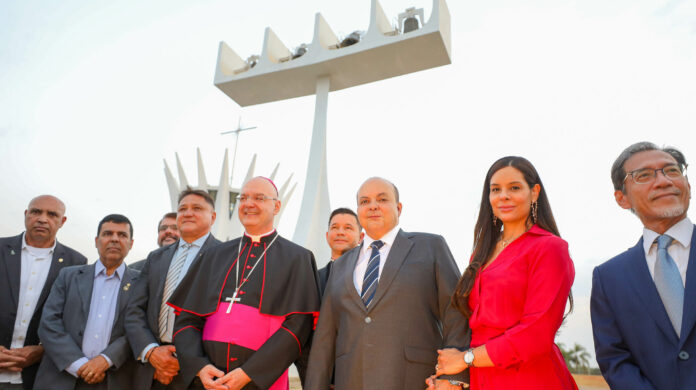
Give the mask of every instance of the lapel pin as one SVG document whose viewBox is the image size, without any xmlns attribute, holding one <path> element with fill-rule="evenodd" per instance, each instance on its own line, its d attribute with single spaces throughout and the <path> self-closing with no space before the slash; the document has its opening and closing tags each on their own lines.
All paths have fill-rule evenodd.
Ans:
<svg viewBox="0 0 696 390">
<path fill-rule="evenodd" d="M 130 286 L 130 283 L 127 283 L 123 288 L 124 291 L 128 291 Z"/>
<path fill-rule="evenodd" d="M 65 260 L 63 258 L 59 258 L 58 261 L 60 263 L 61 263 Z"/>
<path fill-rule="evenodd" d="M 15 251 L 12 249 L 10 252 L 11 255 L 15 255 Z"/>
</svg>

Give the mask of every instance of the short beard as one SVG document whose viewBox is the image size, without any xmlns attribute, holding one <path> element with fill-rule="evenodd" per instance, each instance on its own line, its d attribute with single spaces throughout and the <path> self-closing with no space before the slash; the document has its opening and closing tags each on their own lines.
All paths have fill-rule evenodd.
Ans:
<svg viewBox="0 0 696 390">
<path fill-rule="evenodd" d="M 665 218 L 674 218 L 683 215 L 686 211 L 684 206 L 682 205 L 678 205 L 680 206 L 676 206 L 661 211 L 661 212 L 658 217 Z"/>
</svg>

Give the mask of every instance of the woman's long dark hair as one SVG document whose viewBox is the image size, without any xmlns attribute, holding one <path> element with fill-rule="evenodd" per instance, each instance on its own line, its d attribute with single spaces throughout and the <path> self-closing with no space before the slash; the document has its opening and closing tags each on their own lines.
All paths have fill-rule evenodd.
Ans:
<svg viewBox="0 0 696 390">
<path fill-rule="evenodd" d="M 496 245 L 502 233 L 502 221 L 494 224 L 492 208 L 489 197 L 491 177 L 499 170 L 506 167 L 512 167 L 521 172 L 530 189 L 538 183 L 541 187 L 537 201 L 537 225 L 555 235 L 560 236 L 545 190 L 537 171 L 531 163 L 525 158 L 516 156 L 507 156 L 496 161 L 488 170 L 483 187 L 479 215 L 475 226 L 473 250 L 470 265 L 465 270 L 457 285 L 452 300 L 452 305 L 457 309 L 468 319 L 472 314 L 468 302 L 476 276 L 494 251 Z M 533 223 L 531 209 L 527 221 L 529 227 Z M 569 296 L 570 307 L 569 314 L 573 307 L 572 292 Z"/>
</svg>

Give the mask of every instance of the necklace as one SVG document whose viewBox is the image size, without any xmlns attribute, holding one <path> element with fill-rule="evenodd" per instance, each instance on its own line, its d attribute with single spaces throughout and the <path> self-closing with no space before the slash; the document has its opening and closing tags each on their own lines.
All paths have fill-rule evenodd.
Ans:
<svg viewBox="0 0 696 390">
<path fill-rule="evenodd" d="M 527 232 L 528 228 L 527 230 L 510 239 L 504 240 L 501 235 L 499 240 L 502 244 L 502 249 L 503 249 L 509 244 L 514 241 L 522 235 Z"/>
<path fill-rule="evenodd" d="M 226 311 L 227 314 L 231 313 L 232 305 L 242 299 L 238 297 L 239 292 L 241 288 L 249 279 L 251 275 L 261 260 L 265 255 L 267 251 L 273 244 L 279 235 L 277 234 L 256 261 L 254 265 L 250 271 L 244 279 L 243 278 L 240 284 L 239 277 L 239 265 L 241 254 L 242 247 L 242 243 L 243 239 L 240 239 L 238 250 L 238 255 L 236 263 L 235 278 L 235 290 L 232 297 L 228 297 L 224 300 L 230 302 Z"/>
</svg>

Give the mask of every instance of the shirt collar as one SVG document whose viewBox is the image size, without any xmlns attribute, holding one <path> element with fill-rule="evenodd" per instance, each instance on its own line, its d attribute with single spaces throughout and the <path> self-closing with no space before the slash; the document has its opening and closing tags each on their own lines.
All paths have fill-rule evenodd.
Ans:
<svg viewBox="0 0 696 390">
<path fill-rule="evenodd" d="M 266 233 L 257 236 L 251 235 L 245 231 L 244 236 L 251 240 L 253 242 L 260 242 L 263 238 L 270 237 L 274 232 L 275 234 L 276 229 L 275 228 L 270 231 Z"/>
<path fill-rule="evenodd" d="M 684 248 L 689 248 L 694 228 L 692 222 L 686 217 L 668 229 L 664 234 L 668 235 L 681 244 Z M 643 243 L 645 254 L 649 252 L 656 239 L 660 234 L 644 227 L 643 232 Z"/>
<path fill-rule="evenodd" d="M 190 244 L 192 246 L 199 247 L 200 249 L 205 242 L 211 233 L 209 232 L 197 239 L 191 243 Z M 181 248 L 184 244 L 188 244 L 190 243 L 188 243 L 182 239 L 180 239 L 178 243 L 177 249 Z"/>
<path fill-rule="evenodd" d="M 22 233 L 22 250 L 27 249 L 28 249 L 29 246 L 26 241 L 26 232 Z M 48 254 L 52 254 L 54 251 L 57 244 L 57 239 L 54 239 L 54 243 L 52 247 L 48 248 L 36 248 L 39 249 L 50 249 Z"/>
<path fill-rule="evenodd" d="M 100 259 L 98 259 L 95 264 L 95 271 L 94 276 L 95 278 L 101 274 L 104 274 L 105 277 L 109 277 L 106 273 L 106 268 L 103 264 Z M 126 266 L 125 262 L 122 262 L 120 266 L 116 269 L 115 274 L 118 279 L 121 280 L 125 271 Z"/>
<path fill-rule="evenodd" d="M 378 240 L 385 243 L 384 244 L 383 248 L 387 247 L 391 247 L 399 230 L 399 226 L 397 225 L 391 230 Z M 371 243 L 377 240 L 373 239 L 367 232 L 364 237 L 362 250 L 366 251 L 369 250 Z"/>
</svg>

